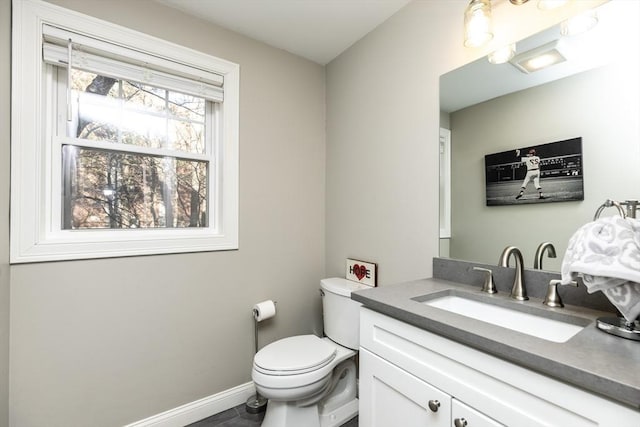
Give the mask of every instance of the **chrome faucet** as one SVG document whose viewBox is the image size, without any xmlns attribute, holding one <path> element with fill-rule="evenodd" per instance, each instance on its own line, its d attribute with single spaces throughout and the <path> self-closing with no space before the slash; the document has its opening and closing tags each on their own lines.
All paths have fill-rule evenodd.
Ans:
<svg viewBox="0 0 640 427">
<path fill-rule="evenodd" d="M 536 250 L 534 260 L 534 269 L 538 269 L 543 270 L 542 262 L 545 250 L 548 252 L 548 258 L 556 258 L 556 253 L 555 248 L 551 242 L 545 242 L 540 244 Z"/>
<path fill-rule="evenodd" d="M 476 266 L 472 269 L 476 271 L 481 271 L 485 273 L 485 279 L 481 291 L 491 294 L 498 293 L 493 279 L 492 271 L 489 269 L 478 267 Z"/>
<path fill-rule="evenodd" d="M 514 246 L 508 246 L 503 251 L 499 260 L 499 265 L 503 267 L 509 267 L 509 260 L 512 254 L 515 260 L 515 273 L 513 286 L 511 292 L 511 297 L 517 300 L 523 301 L 529 299 L 527 295 L 526 288 L 524 282 L 524 273 L 523 266 L 524 264 L 522 254 L 518 248 Z"/>
<path fill-rule="evenodd" d="M 547 292 L 543 304 L 552 307 L 562 308 L 564 305 L 558 292 L 557 286 L 562 284 L 562 280 L 550 280 L 548 285 Z M 578 288 L 578 282 L 572 281 L 567 284 Z"/>
</svg>

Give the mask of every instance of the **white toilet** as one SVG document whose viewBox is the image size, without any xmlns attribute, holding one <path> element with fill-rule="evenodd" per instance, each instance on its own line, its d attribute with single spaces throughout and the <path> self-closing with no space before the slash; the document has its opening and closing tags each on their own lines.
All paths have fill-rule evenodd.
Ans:
<svg viewBox="0 0 640 427">
<path fill-rule="evenodd" d="M 272 343 L 259 350 L 254 358 L 252 377 L 258 392 L 269 400 L 262 427 L 337 427 L 357 415 L 358 409 L 356 367 L 354 360 L 359 344 L 359 303 L 350 299 L 351 292 L 369 287 L 341 278 L 330 278 L 321 280 L 321 290 L 325 333 L 328 338 L 320 338 L 314 335 L 302 335 L 285 338 Z"/>
</svg>

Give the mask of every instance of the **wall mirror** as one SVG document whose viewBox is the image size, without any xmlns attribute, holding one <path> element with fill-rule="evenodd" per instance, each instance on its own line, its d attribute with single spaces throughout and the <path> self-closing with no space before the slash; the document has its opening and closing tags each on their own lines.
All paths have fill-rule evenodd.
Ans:
<svg viewBox="0 0 640 427">
<path fill-rule="evenodd" d="M 556 248 L 557 259 L 544 258 L 542 268 L 558 272 L 569 238 L 580 226 L 592 220 L 597 209 L 606 199 L 621 200 L 640 199 L 640 32 L 638 23 L 639 9 L 637 2 L 614 0 L 596 8 L 598 23 L 591 31 L 571 36 L 562 35 L 560 24 L 516 43 L 516 54 L 541 46 L 557 43 L 566 58 L 564 62 L 526 75 L 508 63 L 495 65 L 482 58 L 440 77 L 441 128 L 450 131 L 450 147 L 441 133 L 441 179 L 450 176 L 450 183 L 441 182 L 441 225 L 440 256 L 495 265 L 504 246 L 515 245 L 523 251 L 526 267 L 532 268 L 537 245 L 550 240 Z M 558 203 L 517 204 L 501 206 L 486 206 L 484 155 L 582 137 L 584 200 Z M 616 209 L 605 209 L 603 215 L 617 215 Z M 450 191 L 450 206 L 445 203 L 446 191 Z M 540 182 L 544 192 L 544 173 Z M 513 193 L 514 198 L 518 193 L 519 183 Z"/>
</svg>

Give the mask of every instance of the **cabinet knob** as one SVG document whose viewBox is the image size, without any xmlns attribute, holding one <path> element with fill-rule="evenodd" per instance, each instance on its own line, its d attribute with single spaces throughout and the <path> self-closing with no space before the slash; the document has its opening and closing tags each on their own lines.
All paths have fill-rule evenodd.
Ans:
<svg viewBox="0 0 640 427">
<path fill-rule="evenodd" d="M 428 406 L 431 411 L 433 412 L 437 412 L 440 406 L 440 402 L 437 400 L 429 400 L 428 402 Z"/>
<path fill-rule="evenodd" d="M 454 421 L 454 426 L 457 427 L 466 427 L 468 424 L 465 418 L 456 418 Z"/>
</svg>

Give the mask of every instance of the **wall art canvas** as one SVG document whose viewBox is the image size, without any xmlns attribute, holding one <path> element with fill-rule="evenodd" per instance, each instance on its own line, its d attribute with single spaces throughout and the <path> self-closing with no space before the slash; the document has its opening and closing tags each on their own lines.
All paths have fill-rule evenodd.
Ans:
<svg viewBox="0 0 640 427">
<path fill-rule="evenodd" d="M 517 147 L 511 150 L 485 156 L 486 194 L 486 205 L 490 206 L 573 201 L 584 200 L 582 145 L 582 137 L 537 145 Z"/>
</svg>

